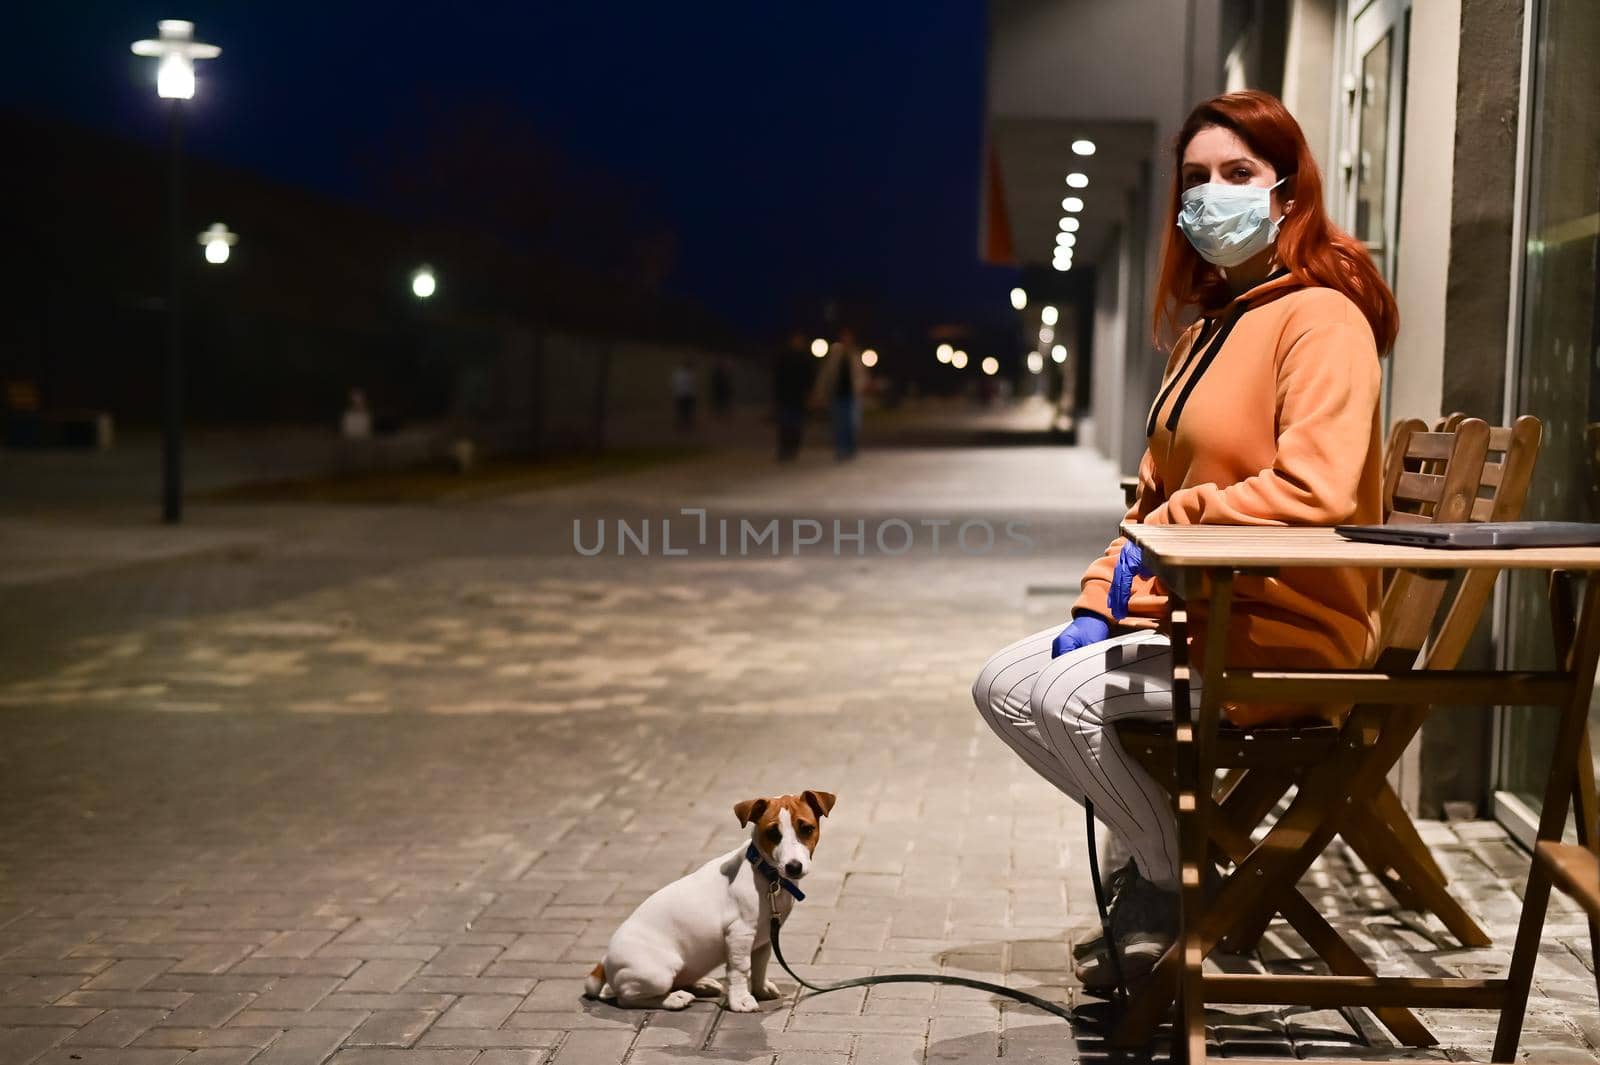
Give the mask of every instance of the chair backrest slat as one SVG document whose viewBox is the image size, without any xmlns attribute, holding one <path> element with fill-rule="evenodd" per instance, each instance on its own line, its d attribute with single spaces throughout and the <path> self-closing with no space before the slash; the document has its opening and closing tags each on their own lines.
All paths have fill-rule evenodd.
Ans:
<svg viewBox="0 0 1600 1065">
<path fill-rule="evenodd" d="M 1445 460 L 1449 458 L 1455 445 L 1455 434 L 1451 432 L 1418 432 L 1411 435 L 1406 446 L 1405 457 L 1409 459 L 1430 460 Z"/>
<path fill-rule="evenodd" d="M 1394 495 L 1395 499 L 1438 504 L 1443 495 L 1445 484 L 1445 477 L 1438 474 L 1431 474 L 1404 472 L 1400 476 Z"/>
</svg>

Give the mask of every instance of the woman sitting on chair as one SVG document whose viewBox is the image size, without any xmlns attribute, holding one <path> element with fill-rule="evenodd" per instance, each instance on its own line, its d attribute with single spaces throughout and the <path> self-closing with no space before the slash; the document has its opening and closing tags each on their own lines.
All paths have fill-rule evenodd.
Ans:
<svg viewBox="0 0 1600 1065">
<path fill-rule="evenodd" d="M 1321 178 L 1299 125 L 1278 99 L 1248 90 L 1216 97 L 1193 110 L 1178 135 L 1155 322 L 1158 340 L 1193 310 L 1199 319 L 1177 336 L 1146 422 L 1148 446 L 1140 464 L 1138 495 L 1125 520 L 1153 524 L 1320 525 L 1381 522 L 1380 353 L 1392 346 L 1398 326 L 1395 300 L 1360 243 L 1332 225 L 1324 211 Z M 1144 566 L 1137 547 L 1119 536 L 1085 572 L 1069 625 L 1033 633 L 991 657 L 973 687 L 974 698 L 987 723 L 1028 765 L 1075 801 L 1088 801 L 1134 857 L 1114 878 L 1113 933 L 1129 981 L 1146 976 L 1175 938 L 1179 863 L 1175 817 L 1167 793 L 1122 749 L 1112 725 L 1123 718 L 1171 719 L 1171 651 L 1157 624 L 1164 614 L 1165 591 Z M 1276 577 L 1238 577 L 1225 661 L 1234 666 L 1356 667 L 1377 647 L 1380 588 L 1376 569 L 1284 569 Z M 1346 707 L 1227 705 L 1222 712 L 1237 725 L 1341 715 Z M 1077 977 L 1092 990 L 1113 983 L 1105 943 L 1079 948 Z M 1202 662 L 1205 602 L 1191 602 L 1191 662 Z M 1198 709 L 1200 686 L 1191 681 L 1192 701 Z"/>
</svg>

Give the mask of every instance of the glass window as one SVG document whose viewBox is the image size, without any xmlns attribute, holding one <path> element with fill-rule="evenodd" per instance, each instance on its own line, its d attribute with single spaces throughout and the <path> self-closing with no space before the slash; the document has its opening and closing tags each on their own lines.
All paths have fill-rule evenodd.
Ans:
<svg viewBox="0 0 1600 1065">
<path fill-rule="evenodd" d="M 1542 0 L 1537 9 L 1535 81 L 1532 105 L 1516 411 L 1538 415 L 1544 422 L 1544 439 L 1526 512 L 1532 519 L 1600 520 L 1596 497 L 1597 471 L 1593 428 L 1600 423 L 1600 302 L 1597 298 L 1596 262 L 1600 251 L 1600 5 L 1591 0 Z M 1509 709 L 1501 715 L 1499 787 L 1539 809 L 1556 720 L 1546 709 Z M 1523 668 L 1548 668 L 1553 664 L 1551 631 L 1542 578 L 1520 573 L 1511 582 L 1510 644 L 1513 664 Z M 1591 708 L 1591 732 L 1600 736 L 1600 707 Z"/>
</svg>

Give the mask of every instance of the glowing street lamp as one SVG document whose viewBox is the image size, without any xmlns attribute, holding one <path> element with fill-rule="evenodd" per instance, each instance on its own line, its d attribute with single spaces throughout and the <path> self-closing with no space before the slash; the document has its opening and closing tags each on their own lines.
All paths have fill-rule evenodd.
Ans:
<svg viewBox="0 0 1600 1065">
<path fill-rule="evenodd" d="M 999 364 L 996 358 L 990 356 L 983 359 L 981 365 L 981 369 L 984 374 L 988 376 L 993 376 L 998 372 Z"/>
<path fill-rule="evenodd" d="M 828 353 L 830 345 L 826 339 L 822 338 L 815 338 L 811 344 L 810 349 L 813 356 L 820 359 L 825 357 Z"/>
<path fill-rule="evenodd" d="M 964 369 L 968 363 L 968 356 L 966 352 L 958 349 L 952 353 L 951 360 L 951 364 L 956 370 Z"/>
<path fill-rule="evenodd" d="M 1096 150 L 1096 145 L 1092 140 L 1084 139 L 1080 139 L 1074 141 L 1071 145 L 1071 149 L 1076 155 L 1083 156 L 1091 156 L 1095 154 Z"/>
<path fill-rule="evenodd" d="M 1068 352 L 1064 345 L 1057 344 L 1051 348 L 1051 358 L 1056 364 L 1064 363 L 1067 357 Z"/>
<path fill-rule="evenodd" d="M 1031 374 L 1040 374 L 1044 367 L 1044 357 L 1039 351 L 1030 351 L 1027 356 L 1027 365 Z"/>
<path fill-rule="evenodd" d="M 954 350 L 950 344 L 946 343 L 941 343 L 936 349 L 936 360 L 942 364 L 947 364 L 951 362 Z"/>
<path fill-rule="evenodd" d="M 165 99 L 186 100 L 194 97 L 195 87 L 194 61 L 198 59 L 214 59 L 220 55 L 220 47 L 193 40 L 194 23 L 184 20 L 159 20 L 158 25 L 158 38 L 138 40 L 131 45 L 133 53 L 140 56 L 158 58 L 157 83 L 158 96 Z"/>
<path fill-rule="evenodd" d="M 1081 189 L 1087 187 L 1089 183 L 1088 176 L 1081 172 L 1071 172 L 1066 175 L 1066 184 L 1070 187 L 1076 189 Z"/>
<path fill-rule="evenodd" d="M 437 287 L 437 279 L 430 265 L 423 264 L 412 274 L 410 286 L 414 296 L 420 299 L 429 299 L 435 294 Z"/>
<path fill-rule="evenodd" d="M 1084 208 L 1084 202 L 1080 197 L 1074 196 L 1066 196 L 1062 202 L 1062 209 L 1070 213 L 1080 213 Z"/>
<path fill-rule="evenodd" d="M 874 367 L 878 361 L 878 355 L 874 349 L 869 348 L 862 351 L 860 356 L 862 364 L 868 368 Z"/>
<path fill-rule="evenodd" d="M 1053 326 L 1058 322 L 1059 314 L 1058 309 L 1052 305 L 1047 305 L 1041 309 L 1041 320 L 1044 325 Z"/>
<path fill-rule="evenodd" d="M 225 264 L 229 259 L 231 246 L 238 242 L 238 235 L 228 230 L 224 223 L 216 222 L 198 235 L 197 242 L 203 246 L 206 261 L 214 265 Z"/>
<path fill-rule="evenodd" d="M 1027 294 L 1024 289 L 1015 286 L 1010 293 L 1010 301 L 1014 309 L 1020 311 L 1026 308 L 1027 302 Z"/>
<path fill-rule="evenodd" d="M 168 286 L 166 308 L 168 337 L 165 365 L 163 431 L 162 518 L 171 525 L 182 521 L 182 479 L 183 364 L 182 349 L 182 281 L 186 253 L 182 217 L 184 209 L 182 160 L 184 101 L 193 98 L 196 87 L 194 61 L 219 57 L 219 47 L 194 40 L 194 23 L 183 20 L 159 20 L 157 38 L 136 41 L 130 46 L 135 55 L 157 58 L 157 96 L 169 101 L 169 136 L 167 246 Z"/>
</svg>

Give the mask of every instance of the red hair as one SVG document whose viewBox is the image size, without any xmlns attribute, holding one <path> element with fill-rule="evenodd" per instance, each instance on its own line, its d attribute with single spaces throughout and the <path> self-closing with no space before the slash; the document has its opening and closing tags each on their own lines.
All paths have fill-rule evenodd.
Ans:
<svg viewBox="0 0 1600 1065">
<path fill-rule="evenodd" d="M 1390 350 L 1398 330 L 1398 310 L 1393 295 L 1362 244 L 1329 221 L 1324 207 L 1321 176 L 1301 128 L 1279 99 L 1267 93 L 1249 90 L 1219 95 L 1194 108 L 1174 142 L 1172 184 L 1153 324 L 1158 345 L 1177 332 L 1178 318 L 1185 308 L 1222 304 L 1230 294 L 1218 268 L 1202 259 L 1176 227 L 1182 189 L 1182 160 L 1189 142 L 1203 129 L 1214 126 L 1230 130 L 1286 180 L 1284 199 L 1293 199 L 1294 207 L 1281 220 L 1276 243 L 1276 258 L 1302 285 L 1334 288 L 1349 297 L 1361 310 L 1370 325 L 1380 354 Z"/>
</svg>

